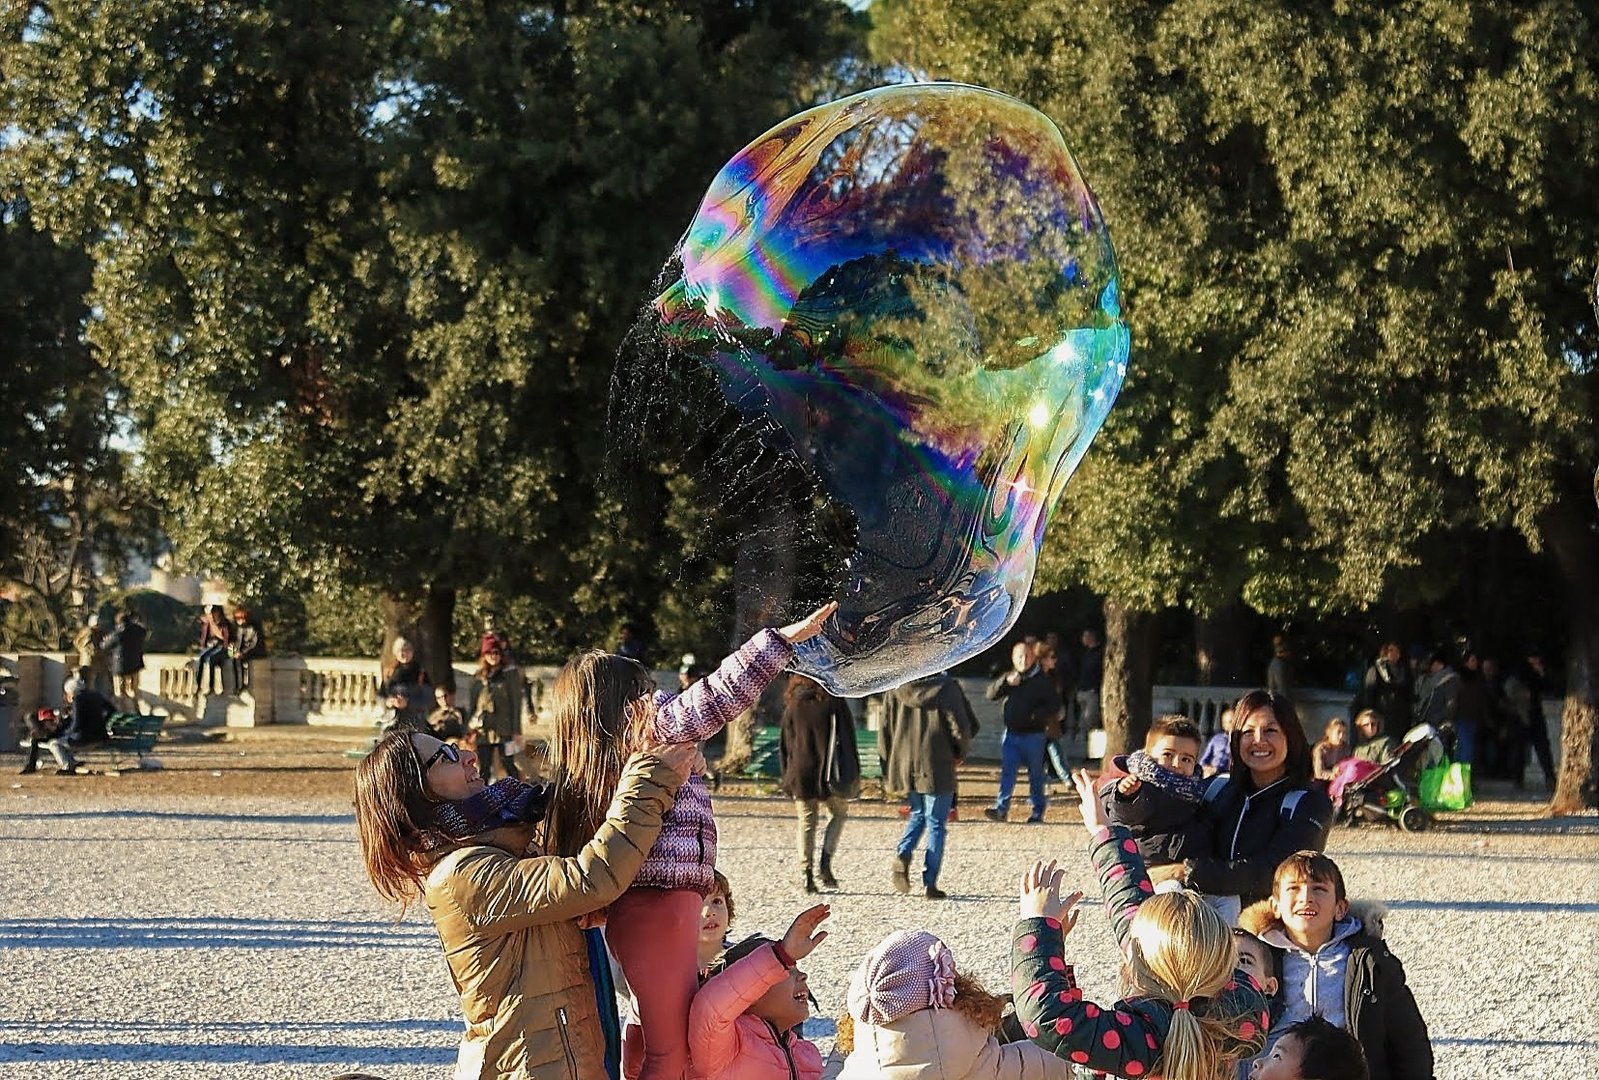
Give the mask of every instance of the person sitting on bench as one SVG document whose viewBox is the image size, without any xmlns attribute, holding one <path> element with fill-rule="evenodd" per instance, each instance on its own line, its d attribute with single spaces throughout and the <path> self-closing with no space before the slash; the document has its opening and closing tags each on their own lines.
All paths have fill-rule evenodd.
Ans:
<svg viewBox="0 0 1599 1080">
<path fill-rule="evenodd" d="M 43 710 L 29 718 L 30 740 L 29 752 L 21 774 L 37 772 L 37 761 L 40 749 L 47 749 L 56 760 L 59 774 L 72 774 L 78 772 L 78 763 L 73 753 L 73 749 L 106 741 L 107 720 L 115 710 L 112 702 L 102 694 L 89 688 L 80 669 L 80 675 L 66 682 L 63 688 L 65 701 L 62 710 Z"/>
</svg>

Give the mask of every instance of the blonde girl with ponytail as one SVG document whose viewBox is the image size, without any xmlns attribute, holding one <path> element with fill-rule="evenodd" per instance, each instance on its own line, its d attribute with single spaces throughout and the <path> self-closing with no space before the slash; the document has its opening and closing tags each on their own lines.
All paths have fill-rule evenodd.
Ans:
<svg viewBox="0 0 1599 1080">
<path fill-rule="evenodd" d="M 1029 1039 L 1068 1061 L 1122 1077 L 1167 1080 L 1230 1080 L 1238 1063 L 1261 1052 L 1269 1022 L 1267 999 L 1255 979 L 1240 968 L 1231 928 L 1198 894 L 1183 892 L 1155 894 L 1136 844 L 1125 827 L 1108 825 L 1090 777 L 1081 770 L 1073 776 L 1082 804 L 1083 821 L 1091 837 L 1091 857 L 1123 959 L 1123 998 L 1107 1009 L 1085 1000 L 1064 957 L 1064 940 L 1077 922 L 1079 893 L 1061 897 L 1062 869 L 1039 861 L 1022 877 L 1021 914 L 1013 939 L 1013 988 L 1017 1014 Z"/>
</svg>

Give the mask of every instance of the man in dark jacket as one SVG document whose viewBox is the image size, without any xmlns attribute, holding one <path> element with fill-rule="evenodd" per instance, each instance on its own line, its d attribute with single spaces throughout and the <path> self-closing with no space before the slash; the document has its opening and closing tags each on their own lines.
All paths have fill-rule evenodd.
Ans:
<svg viewBox="0 0 1599 1080">
<path fill-rule="evenodd" d="M 988 699 L 1004 701 L 1004 732 L 1001 745 L 1001 777 L 995 805 L 985 811 L 985 816 L 994 821 L 1005 821 L 1017 774 L 1024 763 L 1027 769 L 1032 811 L 1027 823 L 1042 823 L 1047 803 L 1045 789 L 1047 778 L 1045 766 L 1046 730 L 1059 716 L 1062 705 L 1060 696 L 1053 683 L 1035 661 L 1032 649 L 1026 641 L 1019 641 L 1012 647 L 1012 671 L 997 678 L 987 689 Z"/>
<path fill-rule="evenodd" d="M 1519 731 L 1512 735 L 1511 772 L 1517 788 L 1524 786 L 1528 745 L 1536 754 L 1547 786 L 1553 791 L 1556 780 L 1550 741 L 1543 709 L 1543 694 L 1546 687 L 1546 678 L 1541 649 L 1528 649 L 1524 665 L 1505 680 L 1505 693 L 1518 720 Z"/>
<path fill-rule="evenodd" d="M 1384 719 L 1387 734 L 1396 742 L 1401 740 L 1410 722 L 1413 710 L 1413 688 L 1410 670 L 1397 640 L 1384 643 L 1365 676 L 1360 708 L 1374 710 Z"/>
<path fill-rule="evenodd" d="M 898 843 L 893 865 L 893 886 L 902 893 L 910 891 L 909 868 L 914 851 L 925 830 L 927 837 L 922 880 L 928 899 L 943 899 L 947 895 L 936 886 L 943 856 L 947 824 L 956 794 L 956 768 L 977 730 L 977 720 L 959 684 L 946 674 L 937 674 L 910 682 L 888 694 L 878 746 L 883 763 L 885 793 L 905 796 L 910 806 L 906 827 Z"/>
<path fill-rule="evenodd" d="M 141 712 L 138 696 L 138 681 L 144 666 L 144 645 L 147 631 L 132 608 L 127 608 L 118 614 L 113 632 L 104 639 L 103 645 L 110 653 L 115 697 L 118 704 L 125 702 L 130 712 Z"/>
</svg>

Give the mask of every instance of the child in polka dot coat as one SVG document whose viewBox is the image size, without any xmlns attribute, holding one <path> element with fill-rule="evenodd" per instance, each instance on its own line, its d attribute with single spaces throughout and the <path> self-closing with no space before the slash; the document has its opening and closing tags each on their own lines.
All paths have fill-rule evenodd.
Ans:
<svg viewBox="0 0 1599 1080">
<path fill-rule="evenodd" d="M 1059 890 L 1064 871 L 1039 862 L 1023 877 L 1020 920 L 1014 930 L 1012 976 L 1016 1012 L 1029 1039 L 1068 1061 L 1123 1078 L 1159 1077 L 1163 1080 L 1212 1080 L 1231 1075 L 1237 1062 L 1261 1052 L 1269 1022 L 1266 997 L 1254 979 L 1239 967 L 1231 929 L 1197 894 L 1185 892 L 1154 895 L 1143 860 L 1127 828 L 1108 825 L 1092 780 L 1081 770 L 1074 777 L 1091 843 L 1091 857 L 1118 943 L 1124 955 L 1123 978 L 1126 996 L 1107 1009 L 1085 1000 L 1064 957 L 1064 940 L 1076 924 L 1078 893 L 1062 899 Z"/>
</svg>

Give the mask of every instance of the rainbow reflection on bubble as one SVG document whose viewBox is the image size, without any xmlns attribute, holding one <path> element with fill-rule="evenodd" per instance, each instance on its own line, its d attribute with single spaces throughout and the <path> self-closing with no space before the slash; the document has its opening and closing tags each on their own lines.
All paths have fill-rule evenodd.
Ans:
<svg viewBox="0 0 1599 1080">
<path fill-rule="evenodd" d="M 1028 593 L 1049 513 L 1114 401 L 1126 371 L 1129 334 L 1121 318 L 1115 257 L 1099 208 L 1053 122 L 1005 94 L 959 84 L 920 84 L 872 90 L 799 114 L 754 141 L 718 172 L 677 251 L 682 273 L 654 302 L 665 338 L 711 367 L 723 394 L 771 446 L 797 457 L 829 499 L 852 512 L 857 532 L 836 595 L 842 607 L 822 635 L 801 647 L 795 667 L 835 693 L 859 697 L 950 666 L 994 644 L 1013 624 Z"/>
</svg>

